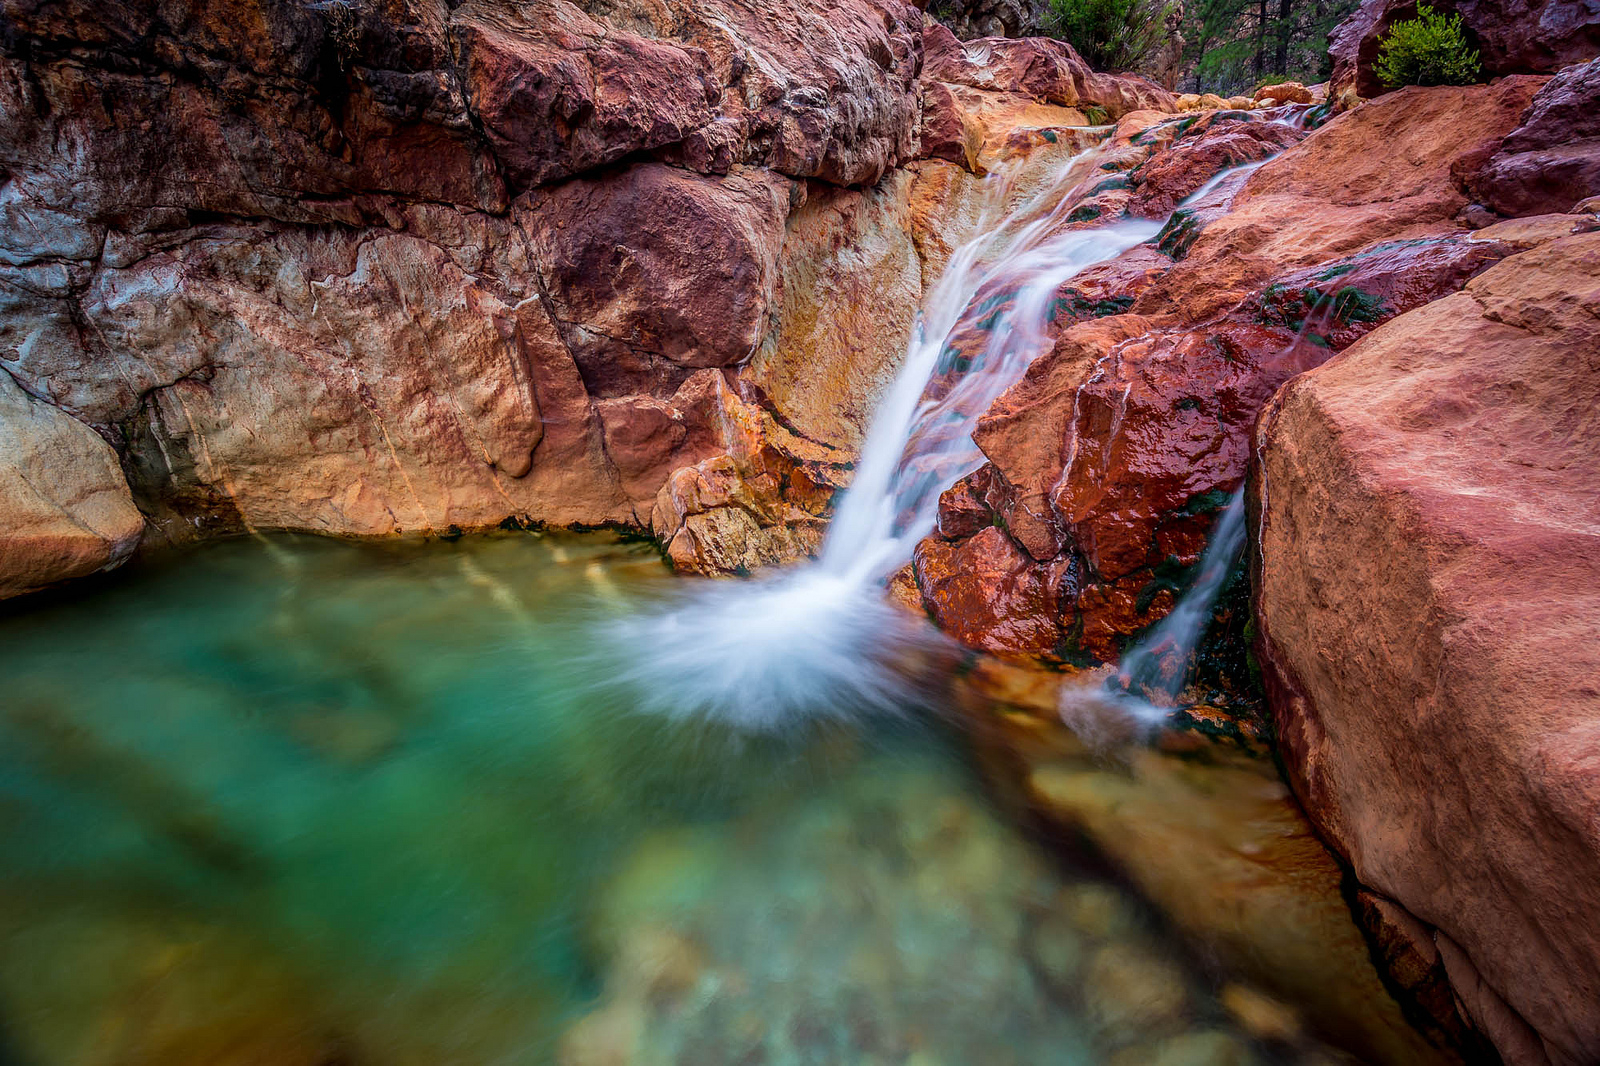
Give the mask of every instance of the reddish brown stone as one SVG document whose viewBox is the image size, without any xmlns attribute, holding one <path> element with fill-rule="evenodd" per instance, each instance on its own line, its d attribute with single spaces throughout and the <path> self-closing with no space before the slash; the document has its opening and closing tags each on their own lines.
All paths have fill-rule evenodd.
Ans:
<svg viewBox="0 0 1600 1066">
<path fill-rule="evenodd" d="M 1179 137 L 1174 143 L 1158 152 L 1129 175 L 1133 190 L 1130 211 L 1142 217 L 1164 219 L 1183 200 L 1195 192 L 1225 168 L 1264 159 L 1303 139 L 1305 133 L 1285 124 L 1262 121 L 1216 120 L 1209 114 Z"/>
<path fill-rule="evenodd" d="M 650 39 L 597 23 L 574 6 L 552 0 L 537 0 L 526 8 L 507 9 L 475 3 L 464 5 L 456 14 L 455 29 L 466 57 L 467 88 L 488 140 L 518 188 L 574 175 L 638 151 L 677 142 L 712 119 L 721 90 L 703 50 Z"/>
<path fill-rule="evenodd" d="M 1114 119 L 1140 109 L 1175 110 L 1174 95 L 1138 75 L 1118 75 L 1095 73 L 1067 42 L 1046 38 L 987 38 L 963 43 L 938 22 L 929 22 L 924 31 L 924 79 L 997 92 L 1023 93 L 1041 101 L 1068 107 L 1099 107 Z"/>
<path fill-rule="evenodd" d="M 1466 281 L 1511 252 L 1510 244 L 1457 237 L 1379 243 L 1352 256 L 1289 273 L 1242 303 L 1232 317 L 1251 318 L 1304 333 L 1309 341 L 1343 349 L 1390 318 L 1458 290 Z"/>
<path fill-rule="evenodd" d="M 672 388 L 685 376 L 677 367 L 729 366 L 749 356 L 768 327 L 768 311 L 776 289 L 790 183 L 765 171 L 740 170 L 724 178 L 707 177 L 648 162 L 602 178 L 582 178 L 530 195 L 526 222 L 548 271 L 551 296 L 562 322 L 570 325 L 569 342 L 591 392 L 603 397 L 641 390 L 663 380 Z"/>
<path fill-rule="evenodd" d="M 1439 13 L 1461 15 L 1471 43 L 1479 52 L 1486 75 L 1549 73 L 1600 55 L 1600 10 L 1582 0 L 1438 0 L 1427 5 Z M 1329 34 L 1329 52 L 1333 62 L 1330 94 L 1335 97 L 1351 86 L 1363 97 L 1376 97 L 1391 90 L 1377 79 L 1374 67 L 1384 35 L 1395 22 L 1416 18 L 1418 0 L 1363 0 L 1359 8 Z"/>
<path fill-rule="evenodd" d="M 1560 71 L 1534 98 L 1517 129 L 1511 132 L 1482 170 L 1473 177 L 1470 188 L 1483 204 L 1506 216 L 1520 216 L 1567 211 L 1586 198 L 1600 193 L 1600 58 Z"/>
<path fill-rule="evenodd" d="M 1159 561 L 1155 533 L 1163 524 L 1218 509 L 1219 499 L 1241 482 L 1247 461 L 1249 431 L 1258 411 L 1279 384 L 1325 354 L 1296 343 L 1293 333 L 1270 327 L 1227 322 L 1205 330 L 1154 333 L 1115 346 L 1083 381 L 1074 396 L 1075 417 L 1062 448 L 1067 461 L 1051 497 L 1052 506 L 1100 579 L 1117 579 Z"/>
<path fill-rule="evenodd" d="M 1585 1063 L 1600 1059 L 1600 933 L 1591 916 L 1600 911 L 1600 690 L 1600 531 L 1600 233 L 1564 237 L 1505 259 L 1469 282 L 1463 291 L 1396 318 L 1282 392 L 1260 428 L 1260 564 L 1256 582 L 1260 643 L 1289 777 L 1325 839 L 1349 860 L 1359 881 L 1404 910 L 1436 948 L 1457 1002 L 1508 1063 Z"/>
<path fill-rule="evenodd" d="M 958 640 L 970 646 L 1001 655 L 1044 656 L 1053 655 L 1060 641 L 1057 596 L 1048 567 L 1035 562 L 1000 529 L 992 526 L 957 544 L 934 539 L 923 540 L 916 551 L 915 570 L 926 606 L 936 622 Z"/>
</svg>

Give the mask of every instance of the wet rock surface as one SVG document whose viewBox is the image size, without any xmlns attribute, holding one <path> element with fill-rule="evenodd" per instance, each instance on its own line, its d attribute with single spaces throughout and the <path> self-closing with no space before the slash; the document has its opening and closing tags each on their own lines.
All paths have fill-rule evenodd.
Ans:
<svg viewBox="0 0 1600 1066">
<path fill-rule="evenodd" d="M 1502 215 L 1513 217 L 1571 210 L 1578 203 L 1600 193 L 1600 57 L 1585 64 L 1570 66 L 1559 73 L 1536 94 L 1517 129 L 1512 131 L 1468 186 L 1480 201 Z"/>
<path fill-rule="evenodd" d="M 928 610 L 941 625 L 986 651 L 1113 662 L 1131 637 L 1164 615 L 1189 582 L 1218 509 L 1245 477 L 1254 420 L 1280 385 L 1354 342 L 1381 322 L 1453 291 L 1517 246 L 1487 234 L 1473 240 L 1454 217 L 1468 202 L 1457 175 L 1486 158 L 1514 127 L 1542 81 L 1510 79 L 1493 88 L 1413 90 L 1373 102 L 1306 135 L 1288 124 L 1217 112 L 1130 129 L 1106 150 L 1124 169 L 1088 191 L 1085 207 L 1161 214 L 1232 166 L 1240 168 L 1178 210 L 1154 242 L 1074 278 L 1083 312 L 1056 316 L 1057 339 L 982 419 L 974 436 L 991 465 L 973 485 L 952 490 L 936 536 L 918 555 L 918 572 Z M 1240 166 L 1279 152 L 1253 170 Z"/>
</svg>

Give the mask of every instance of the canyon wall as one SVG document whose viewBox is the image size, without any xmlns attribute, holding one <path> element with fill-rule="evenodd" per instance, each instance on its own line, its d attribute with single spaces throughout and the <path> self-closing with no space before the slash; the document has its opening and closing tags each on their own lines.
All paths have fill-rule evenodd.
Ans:
<svg viewBox="0 0 1600 1066">
<path fill-rule="evenodd" d="M 808 551 L 834 491 L 844 483 L 872 403 L 903 350 L 925 274 L 909 216 L 926 92 L 947 90 L 923 79 L 924 16 L 897 0 L 831 0 L 785 5 L 698 0 L 661 4 L 412 0 L 386 5 L 238 0 L 217 4 L 5 2 L 0 97 L 9 120 L 0 134 L 0 364 L 9 379 L 4 432 L 23 441 L 3 460 L 0 595 L 29 590 L 118 562 L 134 545 L 130 506 L 143 513 L 147 543 L 264 528 L 347 534 L 443 532 L 505 523 L 618 524 L 655 531 L 686 567 L 731 571 Z M 1016 69 L 963 65 L 969 107 L 989 96 L 1063 112 L 1081 100 L 1114 111 L 1171 98 L 1136 79 L 1096 76 L 1064 44 L 1035 41 Z M 47 451 L 51 478 L 29 473 Z"/>
<path fill-rule="evenodd" d="M 1217 508 L 1255 471 L 1256 605 L 1224 604 L 1236 631 L 1253 624 L 1290 779 L 1318 830 L 1356 872 L 1366 927 L 1397 980 L 1447 1037 L 1488 1039 L 1512 1062 L 1581 1063 L 1599 1058 L 1593 937 L 1594 663 L 1596 251 L 1600 70 L 1584 20 L 1504 49 L 1509 74 L 1486 85 L 1400 90 L 1336 115 L 1328 107 L 1186 112 L 1150 82 L 1096 73 L 1060 41 L 962 41 L 900 0 L 613 0 L 147 3 L 0 0 L 0 370 L 0 597 L 114 567 L 140 546 L 267 528 L 378 536 L 532 523 L 648 530 L 684 571 L 742 573 L 813 552 L 924 296 L 953 250 L 980 225 L 986 174 L 1004 170 L 1012 197 L 1029 196 L 1084 147 L 1100 152 L 1059 224 L 1082 230 L 1128 216 L 1166 222 L 1157 238 L 1075 277 L 1056 293 L 1049 348 L 989 412 L 975 436 L 988 462 L 953 488 L 895 591 L 973 648 L 1055 664 L 1112 662 L 1191 582 Z M 951 357 L 986 341 L 984 312 L 956 331 Z M 1241 657 L 1223 687 L 1252 686 Z"/>
</svg>

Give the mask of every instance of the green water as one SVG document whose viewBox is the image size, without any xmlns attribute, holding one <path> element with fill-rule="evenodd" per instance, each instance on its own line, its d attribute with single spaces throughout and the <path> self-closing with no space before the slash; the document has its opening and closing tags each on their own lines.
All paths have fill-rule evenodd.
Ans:
<svg viewBox="0 0 1600 1066">
<path fill-rule="evenodd" d="M 1227 1024 L 1195 968 L 1116 890 L 1057 866 L 993 811 L 946 738 L 914 718 L 850 725 L 836 720 L 763 737 L 639 714 L 615 684 L 595 626 L 674 582 L 651 549 L 609 537 L 509 534 L 450 542 L 366 544 L 287 536 L 213 544 L 57 600 L 10 606 L 0 630 L 0 1061 L 34 1064 L 342 1064 L 907 1063 L 913 1066 L 1124 1062 L 1241 1063 L 1265 1059 Z M 1121 976 L 1110 992 L 1082 977 L 1093 968 Z"/>
</svg>

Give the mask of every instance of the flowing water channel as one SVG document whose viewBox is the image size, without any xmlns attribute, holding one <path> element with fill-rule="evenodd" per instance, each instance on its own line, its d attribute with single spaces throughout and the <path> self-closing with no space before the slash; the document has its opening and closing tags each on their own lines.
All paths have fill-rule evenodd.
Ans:
<svg viewBox="0 0 1600 1066">
<path fill-rule="evenodd" d="M 501 533 L 451 541 L 356 543 L 278 534 L 211 544 L 0 615 L 0 1062 L 163 1066 L 561 1063 L 565 1066 L 772 1064 L 1221 1064 L 1328 1059 L 1259 1044 L 1237 1028 L 1215 994 L 1228 975 L 1188 953 L 1158 918 L 1092 866 L 1075 867 L 1046 852 L 986 798 L 945 715 L 948 679 L 927 672 L 954 651 L 926 625 L 884 604 L 880 585 L 930 527 L 939 492 L 976 465 L 971 423 L 1042 348 L 1052 294 L 1073 272 L 1149 237 L 1154 224 L 1054 233 L 1060 183 L 957 253 L 924 316 L 819 560 L 772 580 L 687 586 L 667 572 L 653 547 L 610 534 Z M 949 332 L 998 292 L 983 357 L 951 366 Z"/>
</svg>

